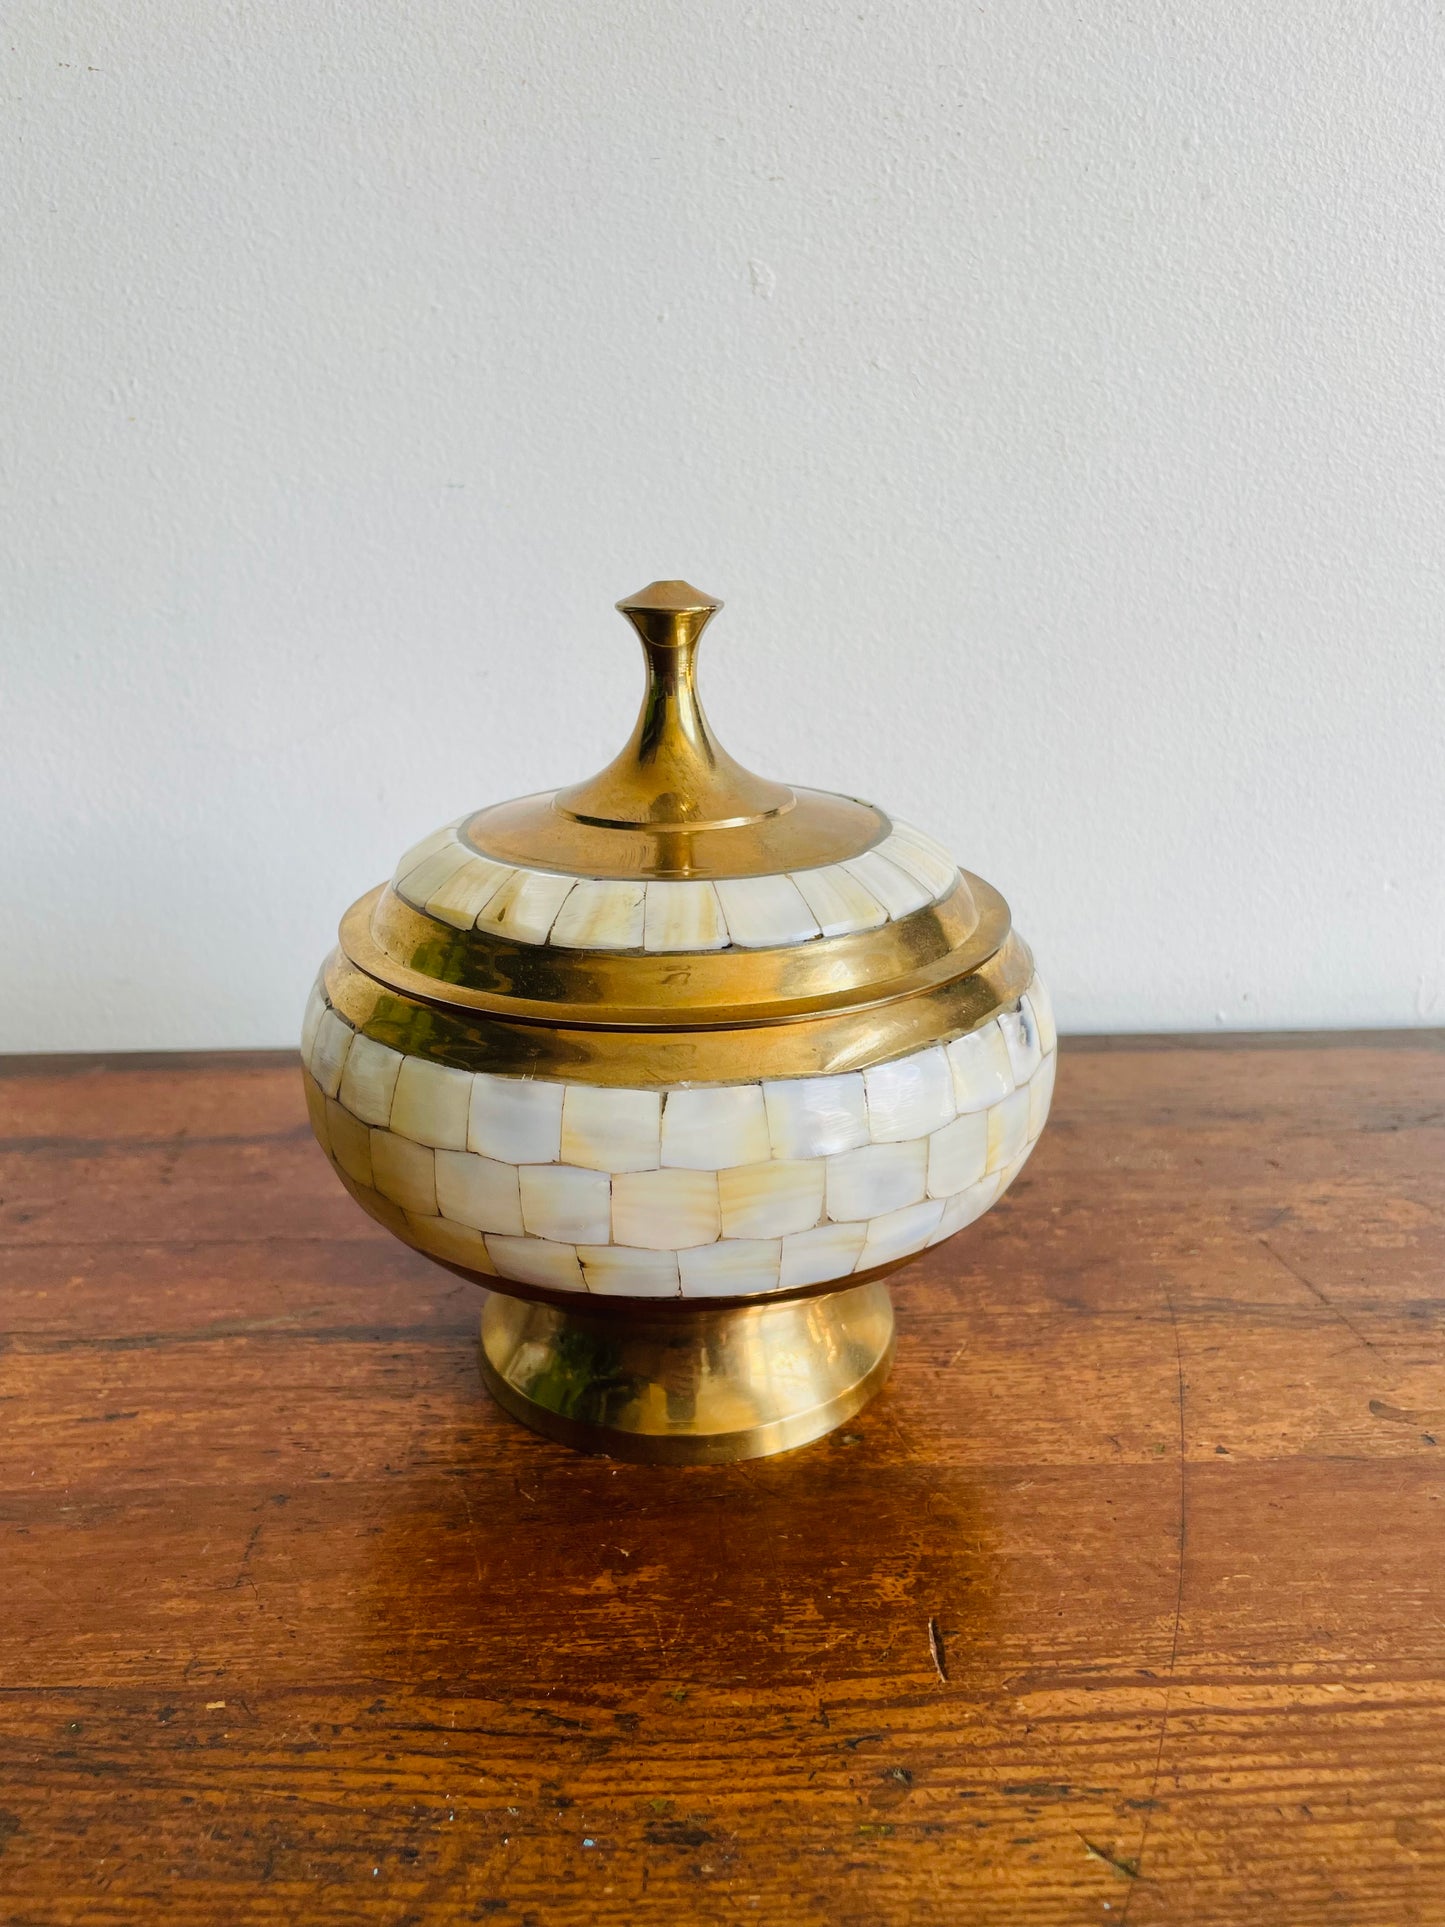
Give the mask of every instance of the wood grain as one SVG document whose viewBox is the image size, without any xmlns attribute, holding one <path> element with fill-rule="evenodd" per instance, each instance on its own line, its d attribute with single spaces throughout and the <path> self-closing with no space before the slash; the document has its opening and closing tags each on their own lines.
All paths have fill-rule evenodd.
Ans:
<svg viewBox="0 0 1445 1927">
<path fill-rule="evenodd" d="M 581 1458 L 514 1427 L 479 1390 L 474 1291 L 388 1239 L 347 1200 L 307 1136 L 295 1063 L 278 1057 L 17 1061 L 0 1066 L 0 1519 L 0 1917 L 11 1927 L 368 1922 L 563 1927 L 764 1920 L 796 1927 L 1352 1924 L 1434 1927 L 1445 1921 L 1445 1039 L 1423 1034 L 1066 1045 L 1052 1124 L 1023 1179 L 983 1223 L 901 1275 L 899 1361 L 889 1390 L 840 1435 L 787 1458 L 728 1468 L 652 1469 Z"/>
</svg>

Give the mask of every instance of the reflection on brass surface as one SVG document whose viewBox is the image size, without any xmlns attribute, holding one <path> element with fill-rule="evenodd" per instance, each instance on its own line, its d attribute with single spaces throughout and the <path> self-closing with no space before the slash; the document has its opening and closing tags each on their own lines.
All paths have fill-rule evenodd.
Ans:
<svg viewBox="0 0 1445 1927">
<path fill-rule="evenodd" d="M 625 1319 L 588 1306 L 564 1309 L 489 1292 L 481 1320 L 481 1370 L 490 1391 L 514 1417 L 564 1443 L 619 1458 L 669 1463 L 720 1463 L 780 1452 L 821 1437 L 861 1408 L 886 1378 L 893 1350 L 893 1312 L 887 1285 L 875 1282 L 803 1300 L 790 1299 L 733 1309 L 697 1303 L 660 1318 L 634 1303 Z"/>
<path fill-rule="evenodd" d="M 682 581 L 659 581 L 616 606 L 632 623 L 643 644 L 647 679 L 642 707 L 629 744 L 605 770 L 568 790 L 510 801 L 478 812 L 463 826 L 462 837 L 480 853 L 509 863 L 595 877 L 673 879 L 747 876 L 819 866 L 860 855 L 887 835 L 886 819 L 871 806 L 846 797 L 791 788 L 745 770 L 716 742 L 704 713 L 696 685 L 696 652 L 701 631 L 722 604 Z"/>
<path fill-rule="evenodd" d="M 575 1082 L 638 1088 L 753 1081 L 759 1078 L 811 1076 L 859 1069 L 972 1030 L 1023 995 L 1034 970 L 1029 948 L 1012 932 L 998 951 L 970 973 L 861 1008 L 726 1028 L 613 1028 L 516 1020 L 438 1000 L 449 987 L 434 985 L 435 998 L 395 990 L 355 967 L 339 949 L 324 971 L 327 995 L 349 1023 L 396 1050 L 469 1070 L 564 1078 Z"/>
<path fill-rule="evenodd" d="M 475 930 L 461 932 L 414 909 L 387 886 L 371 892 L 348 911 L 341 924 L 341 945 L 356 966 L 415 995 L 443 996 L 451 1003 L 513 1017 L 613 1027 L 654 1026 L 660 1021 L 701 1027 L 762 1021 L 899 996 L 947 977 L 965 974 L 998 950 L 1009 932 L 1009 908 L 1001 896 L 981 879 L 962 877 L 947 898 L 875 929 L 778 948 L 688 953 L 579 951 L 511 941 Z"/>
</svg>

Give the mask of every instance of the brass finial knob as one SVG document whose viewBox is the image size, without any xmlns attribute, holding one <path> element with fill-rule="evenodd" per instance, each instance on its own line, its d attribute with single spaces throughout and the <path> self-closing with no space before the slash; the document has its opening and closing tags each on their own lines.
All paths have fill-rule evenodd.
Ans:
<svg viewBox="0 0 1445 1927">
<path fill-rule="evenodd" d="M 790 808 L 796 800 L 791 789 L 758 776 L 742 767 L 714 740 L 696 688 L 696 650 L 703 628 L 723 604 L 680 580 L 659 580 L 616 605 L 637 630 L 647 661 L 647 688 L 634 732 L 625 750 L 599 775 L 558 795 L 555 807 L 579 821 L 608 827 L 699 830 L 752 822 Z"/>
</svg>

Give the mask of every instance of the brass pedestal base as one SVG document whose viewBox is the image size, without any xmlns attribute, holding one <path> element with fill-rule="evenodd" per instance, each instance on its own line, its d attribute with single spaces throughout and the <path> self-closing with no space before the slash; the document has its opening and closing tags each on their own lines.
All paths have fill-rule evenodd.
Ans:
<svg viewBox="0 0 1445 1927">
<path fill-rule="evenodd" d="M 893 1352 L 893 1310 L 886 1282 L 876 1281 L 813 1298 L 726 1308 L 671 1305 L 665 1310 L 579 1308 L 575 1310 L 488 1293 L 482 1314 L 480 1357 L 483 1380 L 502 1407 L 529 1426 L 574 1447 L 626 1460 L 669 1463 L 719 1463 L 778 1453 L 814 1440 L 841 1424 L 869 1400 L 886 1379 Z"/>
</svg>

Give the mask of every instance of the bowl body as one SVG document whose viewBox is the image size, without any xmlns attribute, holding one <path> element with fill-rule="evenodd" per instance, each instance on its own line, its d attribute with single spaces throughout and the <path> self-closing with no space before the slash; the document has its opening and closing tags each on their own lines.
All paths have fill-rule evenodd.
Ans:
<svg viewBox="0 0 1445 1927">
<path fill-rule="evenodd" d="M 395 1018 L 372 1029 L 331 1003 L 324 972 L 311 993 L 302 1039 L 307 1098 L 315 1134 L 347 1188 L 372 1216 L 429 1257 L 531 1294 L 584 1294 L 623 1299 L 740 1300 L 840 1286 L 880 1274 L 971 1224 L 1008 1189 L 1044 1128 L 1053 1086 L 1056 1039 L 1048 995 L 1036 973 L 1021 996 L 974 1028 L 858 1069 L 816 1076 L 769 1076 L 768 1030 L 745 1032 L 738 1042 L 756 1057 L 756 1076 L 723 1083 L 602 1084 L 483 1071 L 394 1048 Z"/>
</svg>

